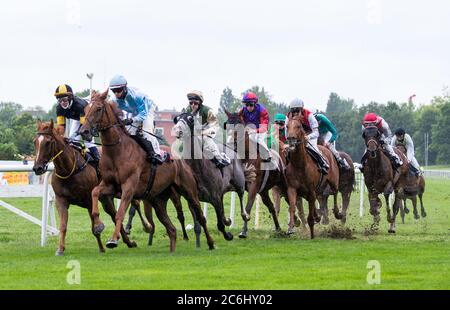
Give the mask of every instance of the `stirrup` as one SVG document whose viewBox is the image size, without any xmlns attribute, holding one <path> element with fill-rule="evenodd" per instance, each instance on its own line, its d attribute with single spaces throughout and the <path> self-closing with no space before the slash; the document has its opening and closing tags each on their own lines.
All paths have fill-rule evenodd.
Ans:
<svg viewBox="0 0 450 310">
<path fill-rule="evenodd" d="M 269 163 L 272 161 L 272 157 L 269 156 L 267 159 L 260 159 L 264 162 Z"/>
</svg>

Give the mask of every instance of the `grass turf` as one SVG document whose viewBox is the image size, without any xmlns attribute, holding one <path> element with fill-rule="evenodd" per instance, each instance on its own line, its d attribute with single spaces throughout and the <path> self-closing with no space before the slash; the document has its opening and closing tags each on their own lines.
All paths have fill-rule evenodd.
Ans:
<svg viewBox="0 0 450 310">
<path fill-rule="evenodd" d="M 138 248 L 129 249 L 121 242 L 118 248 L 99 255 L 95 239 L 91 233 L 87 211 L 77 207 L 70 207 L 65 257 L 54 257 L 58 237 L 50 237 L 46 247 L 39 247 L 40 227 L 29 222 L 0 207 L 0 289 L 265 289 L 450 289 L 450 256 L 449 231 L 450 181 L 436 180 L 427 180 L 424 201 L 428 216 L 419 220 L 413 219 L 411 202 L 407 203 L 412 213 L 406 216 L 406 223 L 402 225 L 399 215 L 397 219 L 397 235 L 387 234 L 386 212 L 383 205 L 380 233 L 366 236 L 365 232 L 372 222 L 366 197 L 364 218 L 359 218 L 359 193 L 353 192 L 347 224 L 352 230 L 354 239 L 333 239 L 327 236 L 327 226 L 316 225 L 317 238 L 310 241 L 308 232 L 298 228 L 295 236 L 287 237 L 276 236 L 271 230 L 272 222 L 264 205 L 260 209 L 260 228 L 249 230 L 249 239 L 243 240 L 237 238 L 242 221 L 237 210 L 236 215 L 237 227 L 230 229 L 236 238 L 229 243 L 217 232 L 215 214 L 211 206 L 208 210 L 209 227 L 216 244 L 216 250 L 208 251 L 205 240 L 202 234 L 202 248 L 196 249 L 192 230 L 188 231 L 191 241 L 183 241 L 179 230 L 176 251 L 172 256 L 168 251 L 168 239 L 162 225 L 156 220 L 156 233 L 153 246 L 147 247 L 147 235 L 142 230 L 139 220 L 135 219 L 132 237 L 138 244 Z M 40 199 L 25 199 L 17 198 L 3 200 L 39 218 L 41 204 Z M 366 280 L 369 270 L 366 263 L 371 260 L 379 260 L 381 267 L 381 285 L 369 285 Z M 81 268 L 81 285 L 68 285 L 66 278 L 70 269 L 66 267 L 70 260 L 79 260 Z M 101 217 L 107 227 L 102 235 L 103 242 L 110 236 L 113 226 L 103 211 Z M 282 228 L 286 230 L 287 206 L 283 203 L 280 221 Z M 174 224 L 180 229 L 173 207 L 169 204 L 168 209 Z M 190 213 L 185 211 L 186 223 L 192 223 Z M 254 206 L 252 215 L 252 229 L 254 220 Z M 226 197 L 227 209 L 229 205 L 229 196 Z M 339 223 L 333 220 L 331 225 Z"/>
</svg>

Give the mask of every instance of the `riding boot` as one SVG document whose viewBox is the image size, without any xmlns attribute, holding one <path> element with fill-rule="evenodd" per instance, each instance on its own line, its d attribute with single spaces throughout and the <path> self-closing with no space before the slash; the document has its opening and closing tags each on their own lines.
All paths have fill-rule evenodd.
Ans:
<svg viewBox="0 0 450 310">
<path fill-rule="evenodd" d="M 141 146 L 146 153 L 147 155 L 146 160 L 150 162 L 155 164 L 162 165 L 164 162 L 163 158 L 160 155 L 155 153 L 152 143 L 144 138 L 143 136 L 137 135 L 132 135 L 131 137 Z"/>
<path fill-rule="evenodd" d="M 339 165 L 339 166 L 345 170 L 350 170 L 350 166 L 349 165 L 345 158 L 343 158 L 339 156 L 339 157 L 336 158 Z"/>
<path fill-rule="evenodd" d="M 319 170 L 322 174 L 327 175 L 328 173 L 329 166 L 324 157 L 312 146 L 308 145 L 307 149 L 312 156 L 315 160 L 319 167 Z"/>
</svg>

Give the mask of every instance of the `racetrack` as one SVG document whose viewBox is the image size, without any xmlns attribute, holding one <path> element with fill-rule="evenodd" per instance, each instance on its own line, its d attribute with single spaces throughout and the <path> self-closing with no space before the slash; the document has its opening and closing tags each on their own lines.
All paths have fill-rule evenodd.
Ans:
<svg viewBox="0 0 450 310">
<path fill-rule="evenodd" d="M 406 217 L 406 224 L 401 224 L 400 216 L 397 217 L 397 235 L 387 234 L 386 211 L 384 205 L 381 211 L 382 217 L 380 232 L 376 235 L 365 235 L 366 231 L 372 221 L 366 201 L 364 219 L 358 218 L 359 195 L 353 194 L 347 226 L 353 230 L 353 239 L 333 239 L 327 236 L 326 227 L 317 225 L 318 237 L 314 240 L 309 240 L 309 233 L 298 228 L 296 235 L 289 237 L 276 236 L 271 230 L 272 222 L 265 207 L 261 205 L 261 227 L 258 231 L 250 230 L 248 240 L 237 239 L 239 228 L 230 229 L 236 238 L 228 243 L 217 233 L 215 214 L 212 207 L 208 210 L 209 227 L 216 242 L 216 250 L 209 251 L 202 235 L 202 248 L 196 250 L 193 231 L 189 231 L 190 242 L 183 241 L 179 230 L 175 255 L 169 254 L 168 243 L 162 224 L 156 221 L 156 236 L 152 247 L 146 246 L 147 236 L 142 230 L 139 220 L 135 219 L 132 237 L 138 244 L 138 248 L 129 249 L 122 243 L 115 249 L 99 255 L 95 240 L 91 233 L 87 211 L 77 207 L 70 207 L 65 257 L 54 257 L 58 238 L 50 237 L 47 246 L 43 248 L 39 247 L 40 228 L 0 208 L 0 289 L 450 289 L 450 218 L 450 181 L 427 179 L 424 201 L 428 216 L 419 220 L 413 219 L 411 202 L 407 204 L 411 212 Z M 18 199 L 3 199 L 39 218 L 41 204 L 40 199 Z M 368 272 L 367 265 L 369 260 L 377 260 L 381 267 L 381 284 L 369 285 L 366 280 Z M 81 284 L 69 285 L 66 280 L 68 272 L 67 263 L 72 260 L 79 261 L 81 268 Z M 104 243 L 109 237 L 114 226 L 102 211 L 101 216 L 107 228 L 102 236 Z M 281 227 L 286 230 L 287 209 L 284 202 L 280 219 Z M 179 228 L 173 207 L 169 206 L 172 220 Z M 187 208 L 185 214 L 188 223 L 193 223 Z M 237 215 L 238 228 L 243 221 Z M 229 206 L 228 197 L 225 205 Z"/>
</svg>

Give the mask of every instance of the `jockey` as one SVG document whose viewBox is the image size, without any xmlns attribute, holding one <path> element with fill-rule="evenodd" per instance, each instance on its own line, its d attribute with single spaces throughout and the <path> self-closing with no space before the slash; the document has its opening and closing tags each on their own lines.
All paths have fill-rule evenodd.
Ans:
<svg viewBox="0 0 450 310">
<path fill-rule="evenodd" d="M 402 128 L 398 128 L 395 132 L 395 134 L 392 139 L 391 144 L 391 146 L 395 147 L 400 145 L 404 146 L 407 152 L 407 156 L 408 162 L 413 168 L 412 170 L 413 170 L 416 176 L 420 176 L 421 174 L 420 166 L 414 155 L 414 144 L 412 139 L 410 135 L 406 133 L 404 129 Z"/>
<path fill-rule="evenodd" d="M 122 75 L 115 75 L 110 82 L 109 87 L 115 96 L 115 101 L 118 105 L 119 108 L 127 112 L 131 113 L 132 117 L 124 120 L 124 124 L 128 125 L 127 129 L 131 137 L 144 149 L 147 154 L 147 160 L 153 163 L 162 164 L 164 161 L 160 154 L 160 149 L 158 141 L 155 136 L 151 135 L 154 129 L 154 115 L 156 106 L 152 100 L 135 88 L 127 86 L 127 81 Z"/>
<path fill-rule="evenodd" d="M 78 132 L 79 128 L 83 125 L 85 118 L 85 114 L 84 109 L 88 103 L 85 99 L 82 99 L 74 95 L 71 87 L 66 84 L 61 84 L 56 89 L 54 95 L 59 103 L 56 108 L 57 122 L 57 132 L 62 136 L 64 136 L 66 125 L 66 119 L 70 119 L 72 120 L 69 132 L 69 140 L 74 139 L 72 140 L 84 141 Z M 97 171 L 100 158 L 98 150 L 95 144 L 91 143 L 94 141 L 85 141 L 85 144 L 88 149 L 92 159 L 88 160 Z"/>
<path fill-rule="evenodd" d="M 287 117 L 283 114 L 278 112 L 275 116 L 275 121 L 273 125 L 271 127 L 269 132 L 268 145 L 271 149 L 275 149 L 278 151 L 279 146 L 279 142 L 281 142 L 285 144 L 287 144 L 287 130 L 286 123 Z"/>
<path fill-rule="evenodd" d="M 341 167 L 349 171 L 350 167 L 346 160 L 341 157 L 339 153 L 336 149 L 334 143 L 338 139 L 338 134 L 337 130 L 333 124 L 324 114 L 316 113 L 314 115 L 319 125 L 318 129 L 319 131 L 319 137 L 323 139 L 325 145 L 333 154 Z"/>
<path fill-rule="evenodd" d="M 231 162 L 229 158 L 224 154 L 220 152 L 218 147 L 214 140 L 218 127 L 217 119 L 210 107 L 203 104 L 204 99 L 202 92 L 194 90 L 186 95 L 189 101 L 189 106 L 184 110 L 187 112 L 192 114 L 199 122 L 202 126 L 202 137 L 204 150 L 208 152 L 213 156 L 212 160 L 216 165 L 219 169 L 229 165 Z"/>
<path fill-rule="evenodd" d="M 312 155 L 318 164 L 320 169 L 321 173 L 328 174 L 329 165 L 321 153 L 317 145 L 317 140 L 319 136 L 319 132 L 318 129 L 319 125 L 317 121 L 312 112 L 304 108 L 304 102 L 300 99 L 296 98 L 290 102 L 290 113 L 291 117 L 300 116 L 302 125 L 307 135 L 306 136 L 308 142 L 306 145 L 309 150 L 313 153 Z"/>
<path fill-rule="evenodd" d="M 263 162 L 271 162 L 272 158 L 269 150 L 266 144 L 267 134 L 269 123 L 269 115 L 266 109 L 262 105 L 258 104 L 258 98 L 256 94 L 252 92 L 246 92 L 243 97 L 242 102 L 245 106 L 239 111 L 239 115 L 242 121 L 245 125 L 248 131 L 250 140 L 257 143 L 259 150 L 260 155 Z M 251 125 L 251 127 L 247 127 L 247 125 Z"/>
<path fill-rule="evenodd" d="M 387 151 L 390 158 L 393 162 L 395 167 L 396 168 L 400 167 L 403 163 L 400 157 L 395 153 L 393 147 L 392 149 L 391 142 L 392 134 L 388 124 L 382 117 L 378 116 L 374 113 L 367 113 L 364 117 L 362 124 L 363 124 L 363 129 L 369 126 L 376 126 L 381 135 L 380 141 L 384 150 Z M 364 166 L 365 157 L 367 153 L 367 148 L 366 148 L 361 164 Z"/>
</svg>

